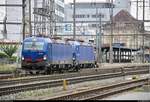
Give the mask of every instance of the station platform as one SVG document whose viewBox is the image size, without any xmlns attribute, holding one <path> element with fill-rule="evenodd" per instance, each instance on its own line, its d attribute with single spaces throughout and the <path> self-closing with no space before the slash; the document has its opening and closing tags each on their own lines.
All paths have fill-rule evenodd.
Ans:
<svg viewBox="0 0 150 102">
<path fill-rule="evenodd" d="M 112 63 L 114 64 L 106 63 L 98 63 L 100 69 L 101 67 L 103 69 L 108 68 L 112 68 L 125 67 L 139 66 L 145 66 L 150 65 L 150 63 Z"/>
</svg>

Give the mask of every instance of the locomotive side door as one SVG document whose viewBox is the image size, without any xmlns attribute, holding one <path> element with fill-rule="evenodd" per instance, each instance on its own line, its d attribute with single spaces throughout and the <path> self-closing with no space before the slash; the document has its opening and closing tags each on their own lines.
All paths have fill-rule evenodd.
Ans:
<svg viewBox="0 0 150 102">
<path fill-rule="evenodd" d="M 79 46 L 76 46 L 75 48 L 76 56 L 77 61 L 78 60 L 80 56 L 79 50 Z"/>
<path fill-rule="evenodd" d="M 52 61 L 52 44 L 50 43 L 46 44 L 48 45 L 47 48 L 48 49 L 47 51 L 48 55 L 47 53 L 48 57 L 49 65 Z"/>
</svg>

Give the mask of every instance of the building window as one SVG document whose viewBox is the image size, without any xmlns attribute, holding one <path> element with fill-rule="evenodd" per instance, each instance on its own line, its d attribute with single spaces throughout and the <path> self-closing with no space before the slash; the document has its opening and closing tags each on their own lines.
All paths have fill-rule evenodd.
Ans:
<svg viewBox="0 0 150 102">
<path fill-rule="evenodd" d="M 89 16 L 91 15 L 87 15 L 87 18 L 91 17 Z"/>
<path fill-rule="evenodd" d="M 56 10 L 60 11 L 60 12 L 64 13 L 64 8 L 59 5 L 56 5 Z"/>
<path fill-rule="evenodd" d="M 87 16 L 88 15 L 80 14 L 82 15 L 78 14 L 80 15 L 75 15 L 75 18 L 86 18 Z M 73 17 L 73 16 L 72 15 L 72 17 Z"/>
<path fill-rule="evenodd" d="M 104 18 L 104 14 L 101 14 L 97 16 L 97 18 L 101 18 L 99 17 Z M 91 18 L 96 18 L 96 14 L 91 16 L 93 17 Z"/>
<path fill-rule="evenodd" d="M 55 20 L 58 22 L 62 22 L 63 21 L 63 17 L 61 17 L 57 15 L 55 15 Z"/>
<path fill-rule="evenodd" d="M 96 18 L 96 15 L 92 15 L 92 18 Z"/>
<path fill-rule="evenodd" d="M 64 0 L 60 0 L 58 1 L 64 2 Z"/>
<path fill-rule="evenodd" d="M 97 26 L 99 26 L 99 24 L 90 24 L 87 26 L 95 28 Z"/>
</svg>

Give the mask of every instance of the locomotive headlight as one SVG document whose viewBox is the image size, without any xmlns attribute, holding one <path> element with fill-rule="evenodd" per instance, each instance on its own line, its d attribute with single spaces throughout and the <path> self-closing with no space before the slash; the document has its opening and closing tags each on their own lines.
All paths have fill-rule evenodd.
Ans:
<svg viewBox="0 0 150 102">
<path fill-rule="evenodd" d="M 43 60 L 47 60 L 47 58 L 45 54 L 43 57 Z"/>
<path fill-rule="evenodd" d="M 22 55 L 22 60 L 24 60 L 24 57 Z"/>
</svg>

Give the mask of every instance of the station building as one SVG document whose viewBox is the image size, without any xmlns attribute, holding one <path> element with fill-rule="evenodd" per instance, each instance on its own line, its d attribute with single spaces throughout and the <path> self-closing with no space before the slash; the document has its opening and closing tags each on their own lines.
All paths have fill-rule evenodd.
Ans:
<svg viewBox="0 0 150 102">
<path fill-rule="evenodd" d="M 113 4 L 109 3 L 111 2 L 107 0 L 106 2 L 77 2 L 76 5 L 76 16 L 75 14 L 76 22 L 76 32 L 77 38 L 87 40 L 94 40 L 95 38 L 96 32 L 100 32 L 96 30 L 98 24 L 98 30 L 99 28 L 99 24 L 101 21 L 102 25 L 107 23 L 110 22 L 110 16 L 111 12 L 110 7 L 113 6 L 113 16 L 115 16 L 119 11 L 124 10 L 128 12 L 130 12 L 130 0 L 115 0 Z M 64 29 L 63 35 L 72 35 L 73 33 L 73 3 L 70 3 L 65 5 L 65 17 L 63 25 Z M 86 36 L 87 34 L 87 38 Z M 102 32 L 103 34 L 103 31 Z"/>
<path fill-rule="evenodd" d="M 124 10 L 122 10 L 116 14 L 113 18 L 113 42 L 116 43 L 121 43 L 125 44 L 126 47 L 131 48 L 140 48 L 138 47 L 142 46 L 142 21 L 140 21 L 136 19 L 128 12 Z M 111 25 L 112 24 L 108 23 L 104 25 L 103 24 L 104 30 L 104 32 L 103 43 L 108 44 L 110 44 L 111 32 Z"/>
</svg>

